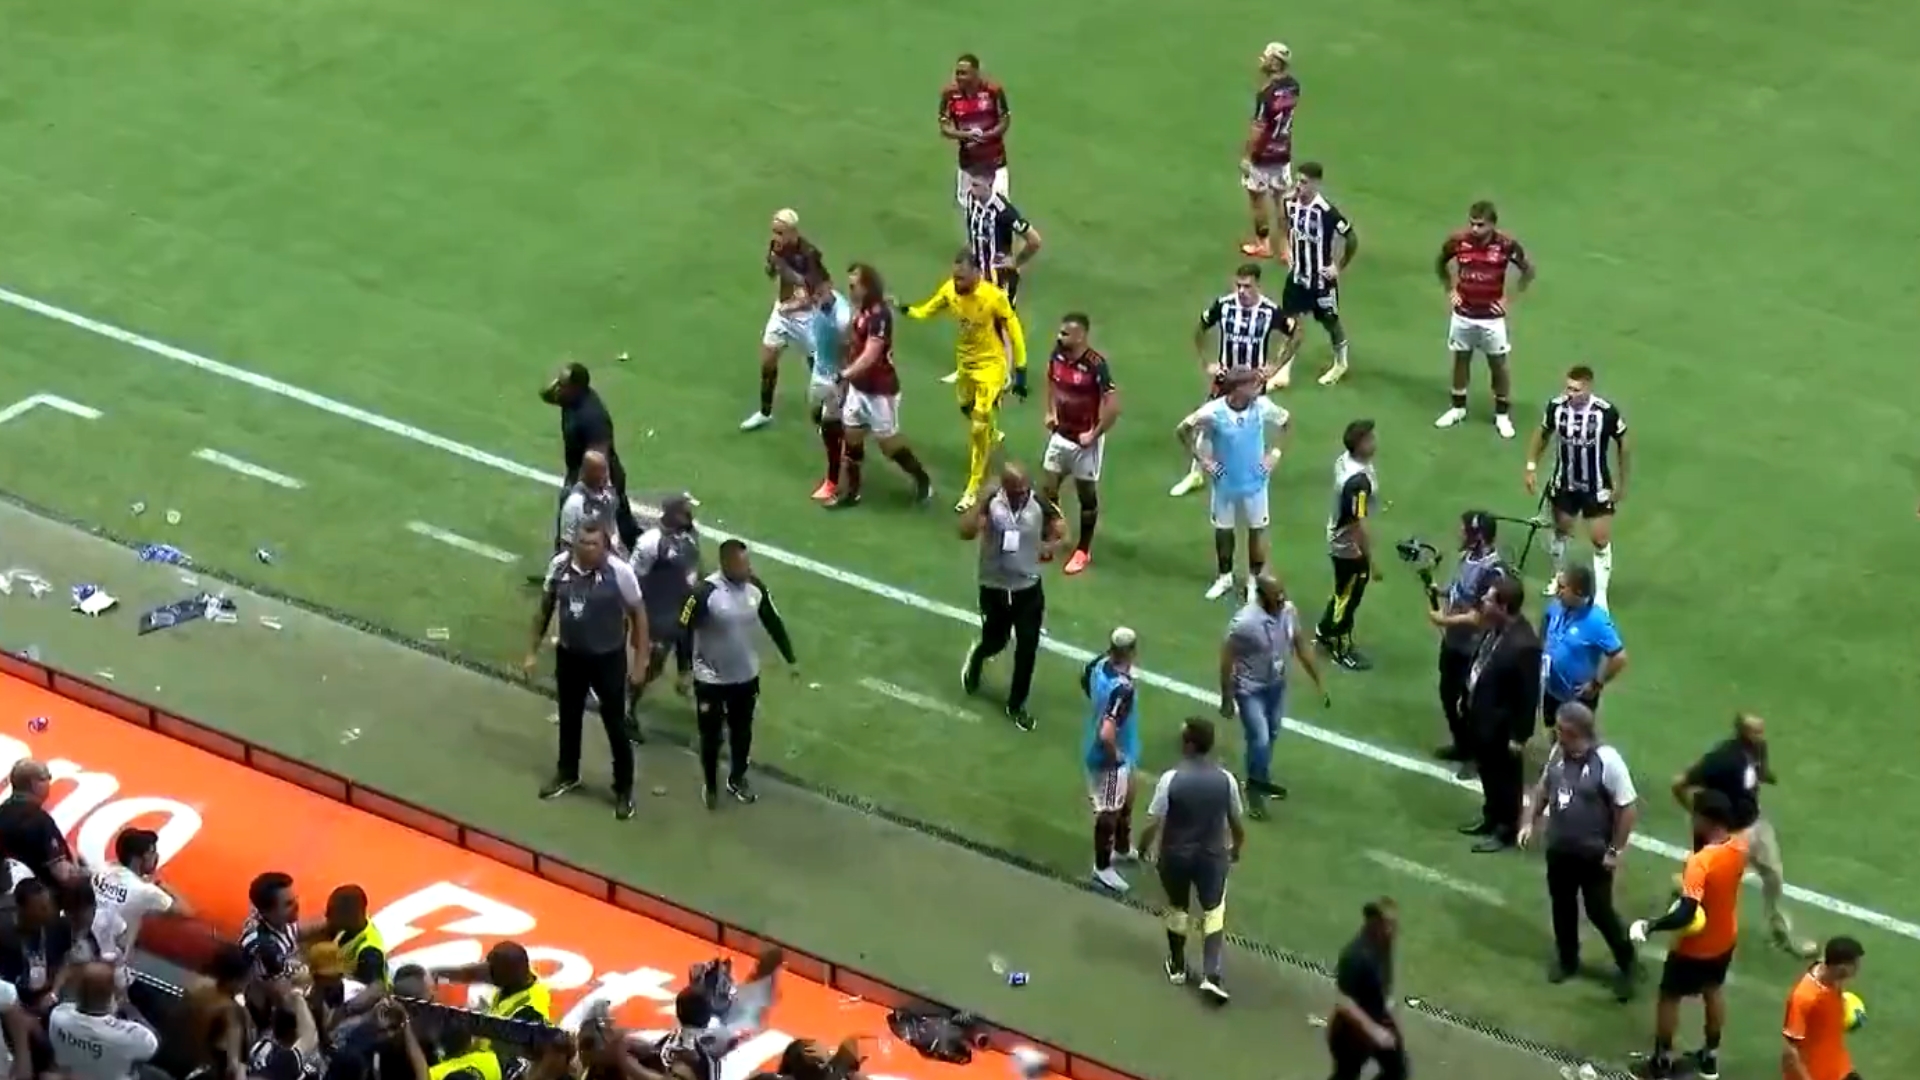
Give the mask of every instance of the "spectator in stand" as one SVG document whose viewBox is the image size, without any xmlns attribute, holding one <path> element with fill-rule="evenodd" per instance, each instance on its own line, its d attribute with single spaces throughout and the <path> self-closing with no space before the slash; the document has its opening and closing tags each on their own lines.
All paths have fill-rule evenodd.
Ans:
<svg viewBox="0 0 1920 1080">
<path fill-rule="evenodd" d="M 137 1077 L 165 1078 L 165 1074 L 145 1064 L 159 1051 L 158 1035 L 144 1024 L 115 1016 L 118 994 L 111 966 L 99 962 L 80 965 L 76 978 L 77 1000 L 53 1008 L 48 1025 L 54 1063 L 58 1072 L 71 1080 L 133 1080 Z"/>
<path fill-rule="evenodd" d="M 13 766 L 9 774 L 11 793 L 0 805 L 0 853 L 24 866 L 34 878 L 62 883 L 84 878 L 84 872 L 75 858 L 61 829 L 43 806 L 51 785 L 51 776 L 45 765 L 31 759 L 23 759 Z"/>
<path fill-rule="evenodd" d="M 102 917 L 110 913 L 118 917 L 124 928 L 117 950 L 121 957 L 129 956 L 136 944 L 142 922 L 147 915 L 166 914 L 190 918 L 194 912 L 172 890 L 154 879 L 160 864 L 157 833 L 149 829 L 131 828 L 120 833 L 115 842 L 115 863 L 92 876 L 92 885 L 96 906 Z"/>
<path fill-rule="evenodd" d="M 275 979 L 288 976 L 299 963 L 298 903 L 292 876 L 277 871 L 259 874 L 250 883 L 248 895 L 251 909 L 242 929 L 239 944 L 249 955 L 256 978 Z"/>
<path fill-rule="evenodd" d="M 125 965 L 128 959 L 118 948 L 124 934 L 124 926 L 116 912 L 99 909 L 89 882 L 65 890 L 61 908 L 72 944 L 67 963 L 61 971 L 62 981 L 57 990 L 58 996 L 66 997 L 67 980 L 78 975 L 81 964 L 103 963 L 114 969 L 122 1000 L 130 977 Z"/>
<path fill-rule="evenodd" d="M 0 980 L 0 1023 L 4 1028 L 4 1039 L 0 1039 L 0 1075 L 12 1080 L 34 1080 L 33 1043 L 36 1021 L 20 1004 L 18 993 L 12 983 Z"/>
<path fill-rule="evenodd" d="M 253 958 L 239 945 L 223 944 L 218 947 L 204 976 L 188 988 L 183 1004 L 185 1057 L 193 1065 L 186 1080 L 239 1080 L 246 1075 L 245 1051 L 253 1043 L 250 1018 L 236 1000 L 252 980 Z"/>
<path fill-rule="evenodd" d="M 60 916 L 51 888 L 42 880 L 30 879 L 15 886 L 14 897 L 16 909 L 12 925 L 0 928 L 0 977 L 13 984 L 26 1008 L 37 1016 L 45 1017 L 55 1003 L 54 991 L 60 970 L 71 949 L 73 941 L 69 926 Z"/>
<path fill-rule="evenodd" d="M 247 1057 L 248 1076 L 257 1080 L 309 1080 L 322 1074 L 325 1063 L 319 1052 L 320 1040 L 318 1027 L 306 995 L 298 984 L 289 979 L 277 979 L 269 985 L 274 1004 L 270 1025 L 254 1040 Z"/>
</svg>

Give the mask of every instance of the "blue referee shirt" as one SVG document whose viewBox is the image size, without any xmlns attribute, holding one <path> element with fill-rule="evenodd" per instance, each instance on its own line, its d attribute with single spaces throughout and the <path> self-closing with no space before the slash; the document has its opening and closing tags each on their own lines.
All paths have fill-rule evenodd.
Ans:
<svg viewBox="0 0 1920 1080">
<path fill-rule="evenodd" d="M 1624 645 L 1607 610 L 1590 602 L 1570 608 L 1557 598 L 1549 603 L 1546 614 L 1544 653 L 1547 671 L 1543 685 L 1546 696 L 1558 701 L 1572 700 L 1581 686 L 1593 681 L 1608 658 L 1623 651 Z"/>
</svg>

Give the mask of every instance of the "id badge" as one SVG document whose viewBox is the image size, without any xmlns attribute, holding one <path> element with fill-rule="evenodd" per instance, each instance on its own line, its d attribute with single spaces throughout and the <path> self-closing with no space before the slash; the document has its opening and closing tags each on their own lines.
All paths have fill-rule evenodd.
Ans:
<svg viewBox="0 0 1920 1080">
<path fill-rule="evenodd" d="M 1572 790 L 1565 788 L 1561 788 L 1556 791 L 1555 799 L 1558 808 L 1563 810 L 1569 807 L 1572 799 Z"/>
<path fill-rule="evenodd" d="M 584 598 L 571 598 L 568 602 L 568 609 L 570 613 L 574 618 L 582 618 L 586 604 Z"/>
<path fill-rule="evenodd" d="M 1021 547 L 1021 535 L 1017 528 L 1005 530 L 1002 534 L 1002 551 L 1009 554 L 1018 552 Z"/>
</svg>

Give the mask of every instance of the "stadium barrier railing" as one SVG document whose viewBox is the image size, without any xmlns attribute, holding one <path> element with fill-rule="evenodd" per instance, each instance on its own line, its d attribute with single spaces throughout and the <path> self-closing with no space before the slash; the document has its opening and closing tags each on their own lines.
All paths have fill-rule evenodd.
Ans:
<svg viewBox="0 0 1920 1080">
<path fill-rule="evenodd" d="M 548 855 L 493 833 L 222 731 L 38 661 L 0 651 L 0 672 L 24 680 L 69 700 L 300 787 L 353 808 L 666 925 L 730 951 L 751 956 L 770 946 L 783 950 L 787 971 L 889 1009 L 910 1005 L 948 1006 L 869 974 Z M 990 1046 L 1003 1052 L 1022 1045 L 1047 1053 L 1052 1071 L 1073 1080 L 1144 1080 L 1097 1060 L 984 1019 Z M 218 932 L 204 925 L 205 936 L 197 942 L 175 932 L 150 943 L 143 931 L 143 949 L 188 968 L 197 968 Z"/>
</svg>

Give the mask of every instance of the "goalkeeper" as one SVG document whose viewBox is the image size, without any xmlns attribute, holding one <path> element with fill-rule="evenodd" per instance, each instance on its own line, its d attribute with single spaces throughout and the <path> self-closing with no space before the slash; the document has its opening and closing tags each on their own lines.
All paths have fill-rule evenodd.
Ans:
<svg viewBox="0 0 1920 1080">
<path fill-rule="evenodd" d="M 969 464 L 967 485 L 954 510 L 964 513 L 975 505 L 989 470 L 993 448 L 1000 437 L 996 411 L 1009 388 L 1018 398 L 1026 398 L 1027 347 L 1023 328 L 1005 291 L 983 277 L 981 264 L 971 251 L 963 251 L 955 258 L 952 275 L 925 302 L 911 306 L 899 305 L 899 310 L 918 321 L 949 313 L 960 323 L 956 346 L 957 379 L 954 385 L 960 409 L 969 421 Z"/>
<path fill-rule="evenodd" d="M 1705 790 L 1695 793 L 1691 807 L 1694 831 L 1702 843 L 1687 859 L 1681 880 L 1681 893 L 1668 911 L 1657 919 L 1636 921 L 1628 932 L 1635 944 L 1644 942 L 1650 933 L 1676 932 L 1680 935 L 1669 949 L 1662 972 L 1656 1009 L 1654 1045 L 1646 1075 L 1658 1080 L 1676 1075 L 1675 1043 L 1681 1001 L 1699 996 L 1704 1007 L 1704 1042 L 1692 1056 L 1695 1075 L 1716 1078 L 1719 1074 L 1718 1053 L 1727 1014 L 1724 993 L 1738 933 L 1738 904 L 1747 861 L 1747 836 L 1733 830 L 1733 808 L 1723 793 Z"/>
</svg>

